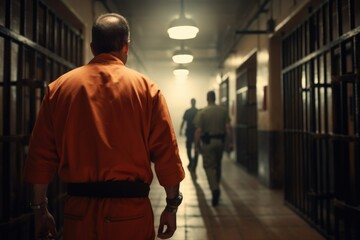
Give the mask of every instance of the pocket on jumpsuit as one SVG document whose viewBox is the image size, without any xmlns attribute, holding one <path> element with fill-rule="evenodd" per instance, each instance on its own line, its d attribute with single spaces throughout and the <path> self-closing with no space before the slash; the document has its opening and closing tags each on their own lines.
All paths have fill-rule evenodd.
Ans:
<svg viewBox="0 0 360 240">
<path fill-rule="evenodd" d="M 85 239 L 86 230 L 84 231 L 87 227 L 84 221 L 85 216 L 88 211 L 89 204 L 89 200 L 84 198 L 74 197 L 68 197 L 65 199 L 64 212 L 64 239 Z"/>
<path fill-rule="evenodd" d="M 143 240 L 148 239 L 154 239 L 154 226 L 152 210 L 149 200 L 145 199 L 134 198 L 132 199 L 112 199 L 109 205 L 104 218 L 104 227 L 106 239 L 135 239 L 133 240 L 139 239 Z"/>
</svg>

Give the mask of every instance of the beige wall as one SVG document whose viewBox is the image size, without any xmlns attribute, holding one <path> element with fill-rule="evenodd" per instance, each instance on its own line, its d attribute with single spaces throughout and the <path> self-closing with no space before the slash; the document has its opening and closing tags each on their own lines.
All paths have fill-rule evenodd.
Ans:
<svg viewBox="0 0 360 240">
<path fill-rule="evenodd" d="M 230 103 L 236 102 L 235 87 L 236 89 L 236 70 L 254 51 L 257 52 L 257 90 L 258 112 L 258 130 L 282 130 L 281 74 L 281 34 L 289 30 L 298 24 L 302 16 L 307 13 L 308 6 L 316 6 L 323 1 L 319 0 L 285 1 L 277 0 L 273 0 L 273 17 L 276 22 L 276 29 L 274 34 L 270 34 L 252 35 L 248 34 L 240 36 L 237 48 L 231 55 L 227 57 L 224 63 L 224 68 L 221 74 L 230 76 Z M 261 14 L 258 19 L 251 27 L 252 30 L 258 29 L 262 30 L 266 29 L 266 22 L 270 16 L 269 14 Z M 264 97 L 264 87 L 266 87 L 266 109 L 261 108 Z M 254 14 L 257 9 L 253 9 Z M 232 122 L 235 123 L 235 118 Z"/>
<path fill-rule="evenodd" d="M 84 25 L 84 63 L 87 63 L 93 56 L 90 49 L 91 33 L 91 28 L 93 21 L 95 18 L 95 14 L 99 11 L 101 11 L 97 9 L 102 9 L 103 7 L 101 3 L 96 2 L 92 0 L 84 0 L 78 1 L 66 0 L 62 0 L 65 5 L 75 14 Z"/>
</svg>

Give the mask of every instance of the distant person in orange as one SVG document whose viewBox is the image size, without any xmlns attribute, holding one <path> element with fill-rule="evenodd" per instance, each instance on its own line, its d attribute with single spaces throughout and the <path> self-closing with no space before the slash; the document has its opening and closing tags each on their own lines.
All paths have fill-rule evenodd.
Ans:
<svg viewBox="0 0 360 240">
<path fill-rule="evenodd" d="M 191 107 L 184 112 L 182 123 L 181 121 L 180 132 L 180 136 L 184 135 L 183 134 L 183 129 L 186 122 L 185 134 L 186 138 L 186 144 L 187 154 L 189 161 L 188 168 L 191 172 L 195 172 L 196 170 L 198 159 L 198 153 L 193 149 L 195 132 L 194 120 L 198 110 L 196 107 L 196 99 L 192 98 L 190 101 L 191 105 Z M 194 152 L 194 154 L 191 153 Z"/>
<path fill-rule="evenodd" d="M 148 196 L 153 176 L 151 165 L 153 163 L 157 178 L 166 191 L 166 206 L 161 215 L 157 236 L 163 239 L 170 238 L 176 230 L 176 211 L 183 198 L 178 187 L 185 176 L 178 150 L 176 138 L 164 96 L 155 83 L 143 75 L 125 66 L 128 54 L 130 33 L 127 20 L 119 14 L 110 13 L 100 16 L 93 25 L 91 47 L 94 57 L 88 64 L 73 70 L 63 75 L 49 85 L 33 130 L 29 148 L 29 152 L 24 171 L 24 180 L 33 184 L 33 195 L 31 204 L 35 217 L 35 233 L 37 239 L 54 238 L 56 234 L 55 220 L 47 208 L 47 188 L 57 171 L 61 180 L 67 184 L 68 195 L 65 200 L 63 239 L 79 240 L 98 239 L 155 239 L 154 218 L 151 203 Z"/>
</svg>

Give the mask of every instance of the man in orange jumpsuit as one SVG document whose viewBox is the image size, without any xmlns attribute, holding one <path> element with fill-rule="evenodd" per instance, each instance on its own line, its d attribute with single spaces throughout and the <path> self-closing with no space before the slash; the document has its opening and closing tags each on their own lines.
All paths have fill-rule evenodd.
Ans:
<svg viewBox="0 0 360 240">
<path fill-rule="evenodd" d="M 160 223 L 157 235 L 161 238 L 170 238 L 176 230 L 176 210 L 182 199 L 179 186 L 184 177 L 184 173 L 173 128 L 165 99 L 156 84 L 143 75 L 126 67 L 129 44 L 129 27 L 125 18 L 117 14 L 106 14 L 99 17 L 93 26 L 91 47 L 94 57 L 88 64 L 68 72 L 49 85 L 33 130 L 29 148 L 29 152 L 24 171 L 24 180 L 33 184 L 33 196 L 31 205 L 35 216 L 35 233 L 37 238 L 53 237 L 56 233 L 55 222 L 47 207 L 46 192 L 49 184 L 57 172 L 61 180 L 68 184 L 68 195 L 65 201 L 63 239 L 123 239 L 142 240 L 155 238 L 154 219 L 151 205 L 148 195 L 153 176 L 151 165 L 153 163 L 157 178 L 166 191 L 166 206 L 160 217 Z"/>
</svg>

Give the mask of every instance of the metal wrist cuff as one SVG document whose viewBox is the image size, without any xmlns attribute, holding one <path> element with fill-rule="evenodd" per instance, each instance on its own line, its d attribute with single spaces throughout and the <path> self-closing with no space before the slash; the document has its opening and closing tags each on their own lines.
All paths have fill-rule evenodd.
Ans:
<svg viewBox="0 0 360 240">
<path fill-rule="evenodd" d="M 47 207 L 48 202 L 48 198 L 44 198 L 46 199 L 42 202 L 38 204 L 33 204 L 35 203 L 30 202 L 30 208 L 33 210 L 37 210 L 42 209 Z"/>
<path fill-rule="evenodd" d="M 180 191 L 176 197 L 171 199 L 167 198 L 166 201 L 168 206 L 177 207 L 182 203 L 183 197 L 182 193 Z"/>
<path fill-rule="evenodd" d="M 172 213 L 176 213 L 178 208 L 176 207 L 167 205 L 165 208 L 165 211 Z"/>
</svg>

